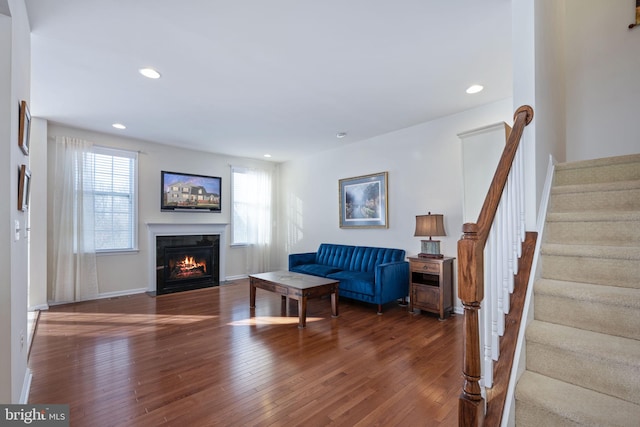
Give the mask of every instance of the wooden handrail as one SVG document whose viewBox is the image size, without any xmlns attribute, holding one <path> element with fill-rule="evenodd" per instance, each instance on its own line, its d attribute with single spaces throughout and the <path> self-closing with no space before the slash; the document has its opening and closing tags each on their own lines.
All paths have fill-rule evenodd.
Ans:
<svg viewBox="0 0 640 427">
<path fill-rule="evenodd" d="M 514 115 L 514 123 L 506 145 L 501 157 L 480 213 L 476 223 L 464 223 L 463 228 L 463 236 L 458 242 L 458 296 L 462 302 L 464 310 L 464 324 L 463 389 L 459 399 L 459 426 L 483 426 L 485 404 L 480 385 L 481 369 L 480 336 L 478 314 L 484 295 L 484 248 L 502 196 L 525 126 L 529 124 L 533 118 L 533 109 L 526 105 L 518 108 Z"/>
</svg>

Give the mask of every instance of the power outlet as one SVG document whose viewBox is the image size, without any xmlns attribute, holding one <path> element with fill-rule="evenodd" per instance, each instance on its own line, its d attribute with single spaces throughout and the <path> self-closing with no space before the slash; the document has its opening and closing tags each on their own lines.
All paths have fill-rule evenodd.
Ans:
<svg viewBox="0 0 640 427">
<path fill-rule="evenodd" d="M 24 331 L 20 331 L 19 333 L 19 337 L 21 349 L 24 348 Z"/>
</svg>

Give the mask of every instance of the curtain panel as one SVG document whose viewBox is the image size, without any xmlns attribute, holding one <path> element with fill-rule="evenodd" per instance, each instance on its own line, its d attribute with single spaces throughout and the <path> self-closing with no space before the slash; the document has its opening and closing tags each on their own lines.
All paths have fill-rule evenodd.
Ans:
<svg viewBox="0 0 640 427">
<path fill-rule="evenodd" d="M 92 163 L 85 161 L 87 155 L 91 155 L 92 143 L 75 138 L 57 136 L 55 149 L 53 215 L 53 268 L 51 298 L 53 302 L 71 302 L 95 298 L 98 294 L 98 287 L 94 233 L 94 202 L 93 197 L 94 175 Z"/>
</svg>

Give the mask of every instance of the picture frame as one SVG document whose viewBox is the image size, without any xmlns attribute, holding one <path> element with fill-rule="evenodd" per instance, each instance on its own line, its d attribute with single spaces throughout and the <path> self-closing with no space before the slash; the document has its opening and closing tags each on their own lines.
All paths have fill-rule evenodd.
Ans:
<svg viewBox="0 0 640 427">
<path fill-rule="evenodd" d="M 30 137 L 30 131 L 31 117 L 29 109 L 26 101 L 22 100 L 19 106 L 19 138 L 18 143 L 20 148 L 25 155 L 29 155 Z"/>
<path fill-rule="evenodd" d="M 28 209 L 29 205 L 30 187 L 31 173 L 27 166 L 23 164 L 19 168 L 18 191 L 18 211 L 25 211 Z"/>
<path fill-rule="evenodd" d="M 388 172 L 377 173 L 350 178 L 339 179 L 339 222 L 340 228 L 388 228 Z"/>
</svg>

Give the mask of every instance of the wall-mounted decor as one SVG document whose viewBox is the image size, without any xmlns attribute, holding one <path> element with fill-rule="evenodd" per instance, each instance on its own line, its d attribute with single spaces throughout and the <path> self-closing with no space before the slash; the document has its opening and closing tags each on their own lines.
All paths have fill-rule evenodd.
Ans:
<svg viewBox="0 0 640 427">
<path fill-rule="evenodd" d="M 182 211 L 195 212 L 199 211 L 212 212 L 221 212 L 221 178 L 217 177 L 184 173 L 180 173 L 161 171 L 161 211 Z"/>
<path fill-rule="evenodd" d="M 19 170 L 18 189 L 18 210 L 23 211 L 27 210 L 29 205 L 30 185 L 31 173 L 27 168 L 25 164 L 21 165 Z"/>
<path fill-rule="evenodd" d="M 387 184 L 388 178 L 388 172 L 379 173 L 351 178 L 340 179 L 339 182 L 340 211 L 339 216 L 339 224 L 341 228 L 388 228 Z"/>
<path fill-rule="evenodd" d="M 19 106 L 19 139 L 18 143 L 20 148 L 25 155 L 29 155 L 29 151 L 30 129 L 31 118 L 29 110 L 26 101 L 22 100 Z"/>
<path fill-rule="evenodd" d="M 637 26 L 640 26 L 640 0 L 636 0 L 635 17 L 635 22 L 631 24 L 629 24 L 628 28 L 631 29 Z"/>
</svg>

